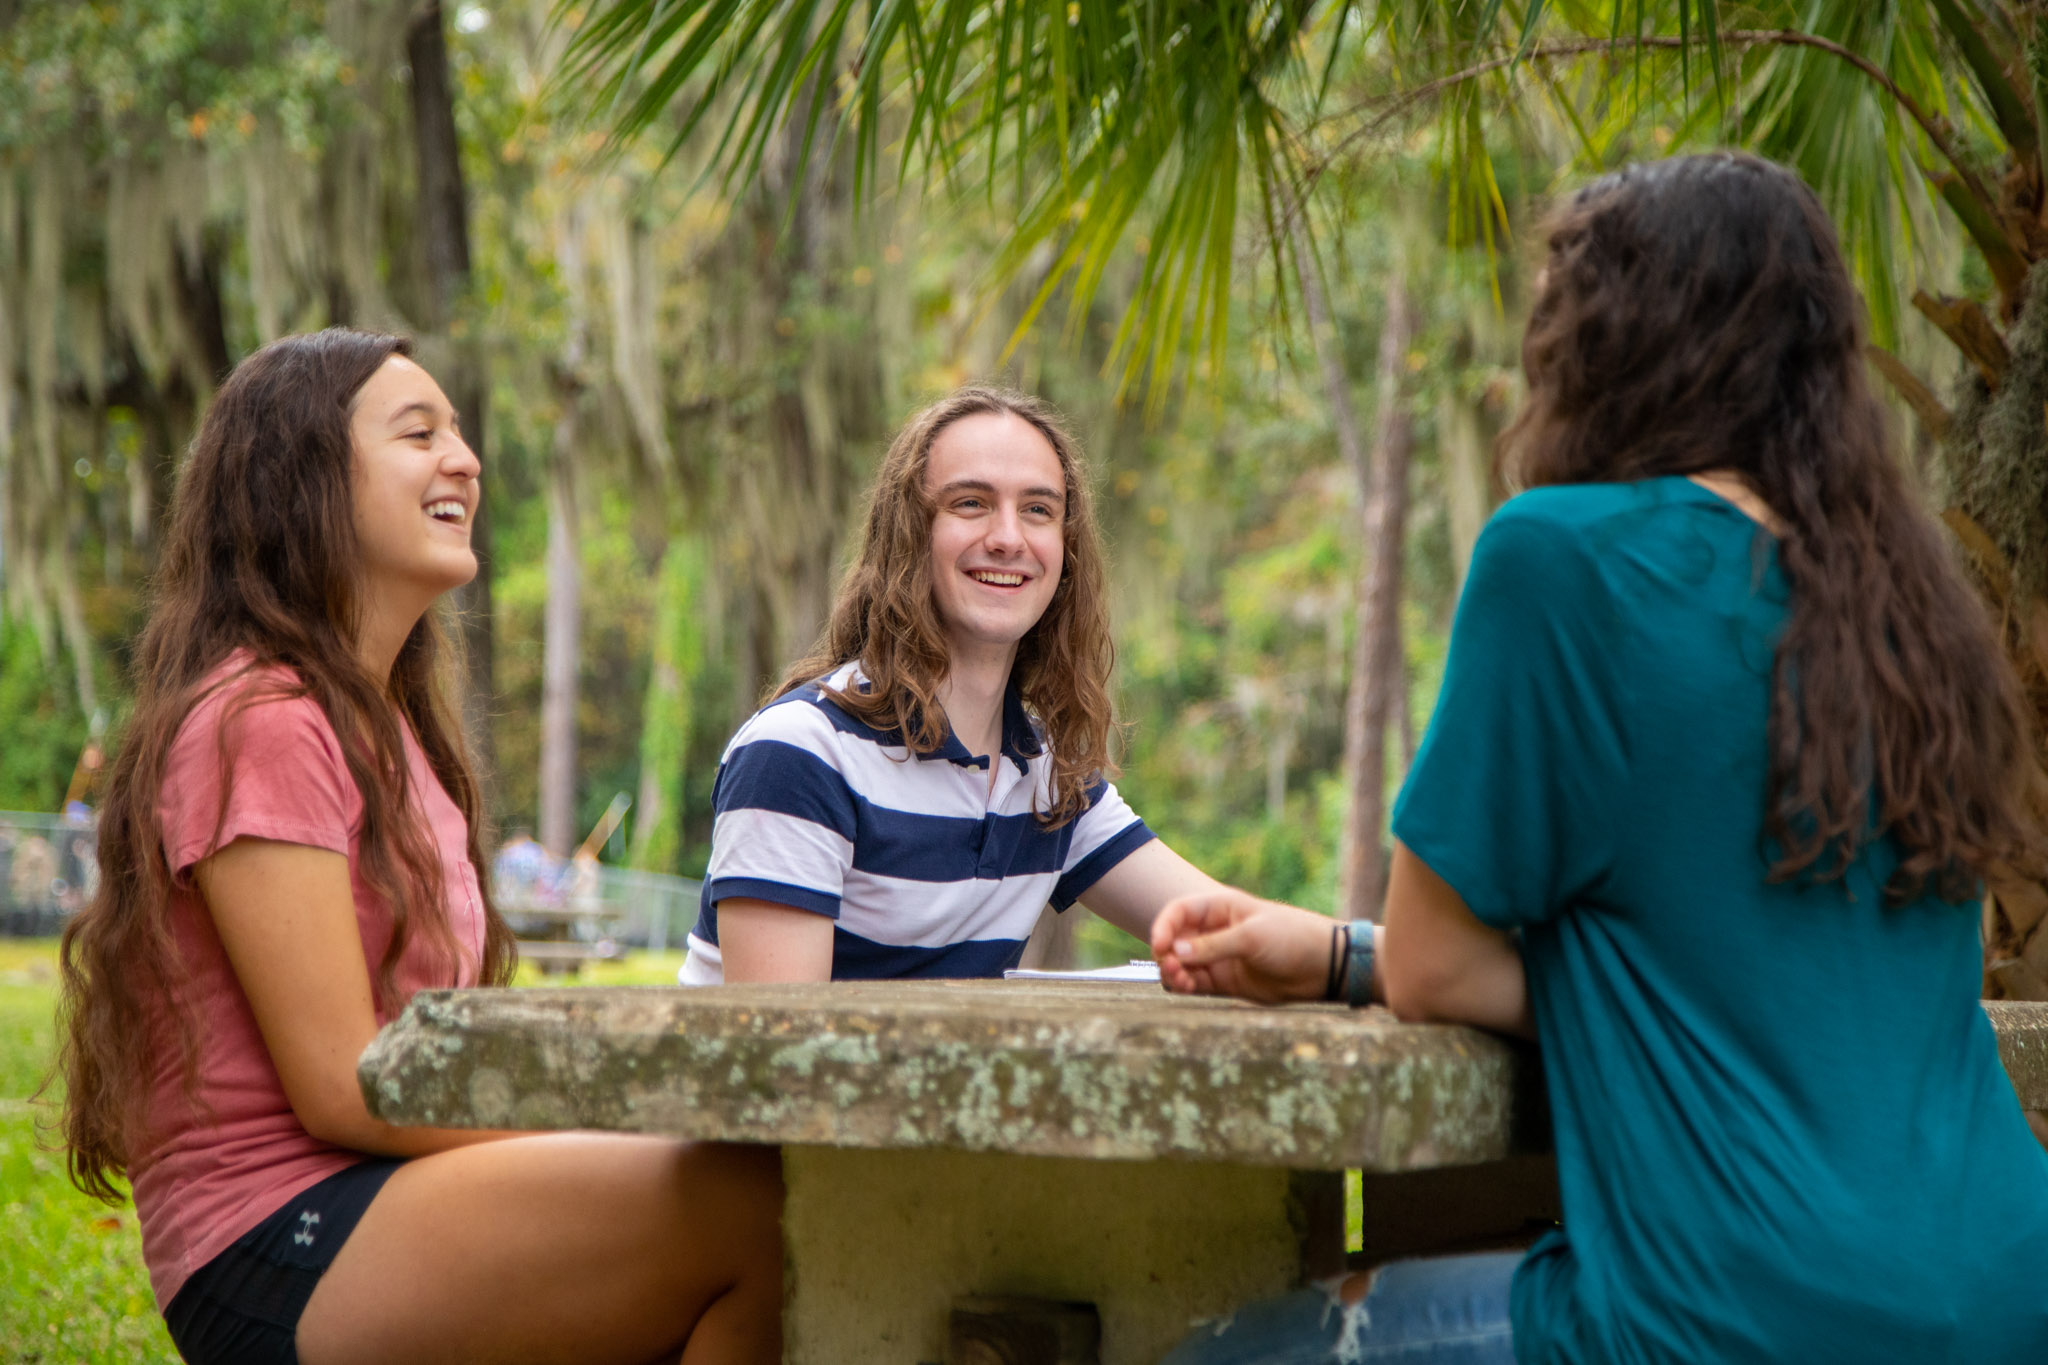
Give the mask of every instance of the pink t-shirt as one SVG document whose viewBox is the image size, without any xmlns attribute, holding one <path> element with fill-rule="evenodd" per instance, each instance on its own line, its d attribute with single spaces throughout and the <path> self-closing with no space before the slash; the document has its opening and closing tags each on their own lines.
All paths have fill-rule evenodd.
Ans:
<svg viewBox="0 0 2048 1365">
<path fill-rule="evenodd" d="M 146 1261 L 159 1307 L 167 1306 L 189 1276 L 298 1192 L 364 1158 L 362 1154 L 314 1139 L 297 1120 L 190 871 L 194 864 L 240 837 L 254 837 L 329 849 L 347 856 L 365 960 L 373 976 L 392 935 L 389 906 L 361 880 L 358 864 L 362 801 L 324 711 L 310 698 L 253 700 L 226 724 L 231 790 L 219 829 L 221 721 L 231 699 L 248 691 L 258 674 L 231 683 L 193 709 L 173 741 L 159 803 L 165 851 L 174 879 L 170 917 L 197 1026 L 198 1096 L 213 1113 L 186 1102 L 175 1048 L 155 1049 L 146 1139 L 128 1165 Z M 399 1004 L 420 988 L 476 984 L 485 928 L 476 871 L 467 858 L 467 825 L 407 727 L 403 735 L 413 796 L 422 806 L 442 866 L 449 925 L 462 956 L 451 964 L 425 931 L 415 930 L 395 973 Z M 221 677 L 246 665 L 247 655 L 237 655 L 212 676 Z M 281 668 L 262 676 L 262 687 L 294 679 Z M 380 1024 L 394 1016 L 395 1005 L 379 1008 Z"/>
</svg>

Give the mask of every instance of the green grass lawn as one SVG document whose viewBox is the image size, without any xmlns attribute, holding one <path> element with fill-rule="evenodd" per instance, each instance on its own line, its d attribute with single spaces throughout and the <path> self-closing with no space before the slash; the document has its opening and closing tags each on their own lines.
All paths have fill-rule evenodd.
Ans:
<svg viewBox="0 0 2048 1365">
<path fill-rule="evenodd" d="M 141 1257 L 139 1233 L 132 1208 L 110 1208 L 79 1193 L 67 1180 L 61 1153 L 46 1149 L 50 1136 L 37 1130 L 53 1117 L 48 1109 L 28 1102 L 52 1056 L 56 973 L 54 942 L 0 939 L 0 1362 L 89 1362 L 108 1365 L 178 1360 L 154 1306 Z"/>
<path fill-rule="evenodd" d="M 56 998 L 55 941 L 0 938 L 0 1365 L 128 1365 L 179 1360 L 152 1302 L 133 1208 L 110 1208 L 79 1193 L 66 1178 L 62 1153 L 50 1149 L 52 1110 L 29 1101 L 53 1055 L 53 1015 Z M 624 985 L 674 983 L 683 954 L 633 953 L 621 961 L 591 964 L 576 978 L 549 978 L 548 984 Z M 531 967 L 522 967 L 518 985 L 539 984 L 543 979 Z"/>
</svg>

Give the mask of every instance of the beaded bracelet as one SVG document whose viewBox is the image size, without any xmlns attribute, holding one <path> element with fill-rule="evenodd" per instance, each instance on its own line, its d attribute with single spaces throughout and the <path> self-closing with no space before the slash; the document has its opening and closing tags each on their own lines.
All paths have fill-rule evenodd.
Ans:
<svg viewBox="0 0 2048 1365">
<path fill-rule="evenodd" d="M 1345 926 L 1343 921 L 1333 925 L 1325 987 L 1322 999 L 1327 1002 L 1334 1002 L 1341 998 L 1342 973 L 1348 961 L 1344 946 L 1345 938 Z"/>
</svg>

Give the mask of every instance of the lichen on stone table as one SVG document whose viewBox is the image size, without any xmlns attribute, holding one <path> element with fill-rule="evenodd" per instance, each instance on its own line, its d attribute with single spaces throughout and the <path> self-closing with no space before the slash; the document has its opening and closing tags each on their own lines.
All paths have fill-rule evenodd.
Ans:
<svg viewBox="0 0 2048 1365">
<path fill-rule="evenodd" d="M 1997 1038 L 2001 1060 L 2013 1084 L 2023 1110 L 2048 1110 L 2048 1003 L 1988 1001 L 1983 1006 Z"/>
<path fill-rule="evenodd" d="M 423 991 L 365 1052 L 358 1071 L 371 1112 L 390 1122 L 452 1126 L 643 1131 L 706 1139 L 872 1148 L 932 1148 L 1102 1159 L 1179 1159 L 1322 1170 L 1398 1171 L 1490 1161 L 1543 1140 L 1530 1053 L 1471 1029 L 1400 1024 L 1384 1011 L 1310 1005 L 1276 1009 L 1167 995 L 1154 988 L 1022 982 L 820 984 L 815 986 Z"/>
</svg>

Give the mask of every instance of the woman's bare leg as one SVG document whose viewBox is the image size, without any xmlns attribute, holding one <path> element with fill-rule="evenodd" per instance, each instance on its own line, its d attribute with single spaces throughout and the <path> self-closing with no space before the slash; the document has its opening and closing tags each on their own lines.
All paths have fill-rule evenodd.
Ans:
<svg viewBox="0 0 2048 1365">
<path fill-rule="evenodd" d="M 300 1322 L 297 1339 L 303 1365 L 403 1365 L 407 1362 L 549 1365 L 553 1362 L 631 1365 L 679 1358 L 689 1365 L 770 1365 L 780 1359 L 781 1269 L 779 1156 L 775 1149 L 682 1143 L 660 1138 L 580 1133 L 517 1138 L 460 1148 L 408 1162 L 390 1177 L 321 1281 Z"/>
</svg>

